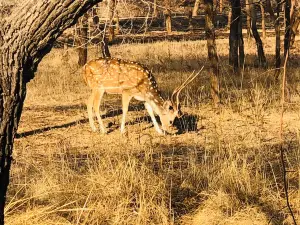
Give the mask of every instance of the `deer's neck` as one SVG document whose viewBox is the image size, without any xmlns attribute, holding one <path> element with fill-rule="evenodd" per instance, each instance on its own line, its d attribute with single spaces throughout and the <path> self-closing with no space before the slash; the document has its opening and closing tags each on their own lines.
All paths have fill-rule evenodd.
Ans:
<svg viewBox="0 0 300 225">
<path fill-rule="evenodd" d="M 151 92 L 150 96 L 148 95 L 149 96 L 147 100 L 147 101 L 151 106 L 155 113 L 160 116 L 162 114 L 163 110 L 163 106 L 165 101 L 160 94 L 159 91 L 153 91 L 155 92 Z"/>
</svg>

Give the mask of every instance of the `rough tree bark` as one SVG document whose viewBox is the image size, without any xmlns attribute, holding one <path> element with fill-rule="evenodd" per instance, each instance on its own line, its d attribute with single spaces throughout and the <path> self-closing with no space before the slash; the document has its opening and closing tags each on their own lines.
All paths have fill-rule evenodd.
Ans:
<svg viewBox="0 0 300 225">
<path fill-rule="evenodd" d="M 165 17 L 165 24 L 167 33 L 170 34 L 172 33 L 171 15 L 171 0 L 165 0 L 165 9 L 164 13 Z"/>
<path fill-rule="evenodd" d="M 202 0 L 196 0 L 193 8 L 193 12 L 192 15 L 193 17 L 198 15 L 199 5 L 200 7 L 200 1 Z"/>
<path fill-rule="evenodd" d="M 79 25 L 78 34 L 78 65 L 81 66 L 85 65 L 87 62 L 88 49 L 87 49 L 88 31 L 88 13 L 85 13 L 81 19 L 78 24 Z"/>
<path fill-rule="evenodd" d="M 12 155 L 14 140 L 17 130 L 26 94 L 26 84 L 34 77 L 34 73 L 39 63 L 42 59 L 51 49 L 54 42 L 63 31 L 75 23 L 78 19 L 82 15 L 95 4 L 102 0 L 83 0 L 79 1 L 67 0 L 48 0 L 42 1 L 28 0 L 18 8 L 12 10 L 12 14 L 4 19 L 0 18 L 0 116 L 0 225 L 4 225 L 4 209 L 6 197 L 6 193 L 9 182 L 9 176 L 12 159 Z"/>
<path fill-rule="evenodd" d="M 233 67 L 234 71 L 237 71 L 240 66 L 243 66 L 244 60 L 244 53 L 243 40 L 241 28 L 242 28 L 241 19 L 241 9 L 240 0 L 230 0 L 231 4 L 231 20 L 230 27 L 229 44 L 230 48 L 229 53 L 229 64 Z"/>
<path fill-rule="evenodd" d="M 219 92 L 219 67 L 217 51 L 215 39 L 215 32 L 214 23 L 215 13 L 213 5 L 213 0 L 204 0 L 205 8 L 205 26 L 207 42 L 208 54 L 209 61 L 210 63 L 210 70 L 209 70 L 211 82 L 211 95 L 213 99 L 215 105 L 217 105 L 220 103 Z"/>
<path fill-rule="evenodd" d="M 257 29 L 257 14 L 255 4 L 253 0 L 249 0 L 249 4 L 251 17 L 251 29 L 256 42 L 257 49 L 258 63 L 259 66 L 266 66 L 266 58 L 264 53 L 263 44 Z"/>
</svg>

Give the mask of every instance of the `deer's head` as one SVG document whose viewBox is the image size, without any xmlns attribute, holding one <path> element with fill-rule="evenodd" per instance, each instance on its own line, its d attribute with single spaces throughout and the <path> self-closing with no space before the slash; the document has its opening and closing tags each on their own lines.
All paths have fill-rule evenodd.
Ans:
<svg viewBox="0 0 300 225">
<path fill-rule="evenodd" d="M 179 96 L 182 90 L 200 74 L 203 69 L 203 66 L 200 71 L 194 75 L 194 71 L 179 87 L 175 88 L 170 100 L 165 101 L 163 105 L 163 110 L 160 116 L 161 124 L 162 122 L 162 127 L 164 130 L 168 130 L 173 124 L 175 118 L 180 118 L 182 115 L 180 103 L 179 98 Z"/>
</svg>

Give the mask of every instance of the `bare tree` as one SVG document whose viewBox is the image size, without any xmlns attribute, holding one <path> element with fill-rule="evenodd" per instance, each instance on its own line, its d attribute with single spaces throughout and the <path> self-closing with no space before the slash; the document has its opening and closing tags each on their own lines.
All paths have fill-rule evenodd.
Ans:
<svg viewBox="0 0 300 225">
<path fill-rule="evenodd" d="M 290 44 L 290 34 L 291 22 L 290 18 L 291 6 L 291 0 L 286 0 L 285 3 L 285 29 L 284 46 L 284 58 L 288 52 Z"/>
<path fill-rule="evenodd" d="M 213 5 L 213 0 L 204 0 L 205 8 L 205 26 L 207 42 L 208 54 L 208 56 L 210 64 L 210 69 L 209 74 L 210 72 L 211 86 L 211 95 L 216 106 L 220 103 L 219 92 L 219 79 L 218 81 L 219 73 L 219 67 L 217 51 L 215 39 L 215 32 L 214 23 L 215 13 Z"/>
<path fill-rule="evenodd" d="M 275 57 L 276 57 L 275 61 L 276 60 L 275 64 L 276 68 L 276 72 L 275 73 L 276 77 L 278 77 L 280 72 L 281 61 L 280 52 L 281 51 L 280 46 L 280 24 L 279 20 L 280 14 L 280 0 L 277 0 L 276 13 L 276 17 L 274 26 L 275 26 L 276 44 Z"/>
<path fill-rule="evenodd" d="M 83 0 L 79 1 L 67 0 L 59 0 L 43 1 L 27 0 L 26 3 L 12 10 L 12 14 L 4 19 L 0 18 L 0 78 L 0 225 L 4 225 L 4 209 L 6 197 L 6 193 L 9 182 L 9 177 L 12 160 L 12 155 L 14 140 L 17 130 L 26 94 L 26 85 L 33 77 L 39 63 L 42 59 L 51 49 L 54 42 L 64 30 L 76 23 L 79 17 L 83 15 L 90 8 L 102 0 Z"/>
<path fill-rule="evenodd" d="M 264 53 L 263 44 L 257 29 L 257 14 L 255 4 L 253 0 L 249 0 L 249 4 L 251 17 L 251 29 L 256 42 L 257 50 L 258 62 L 259 66 L 266 66 L 266 58 Z"/>
<path fill-rule="evenodd" d="M 291 40 L 290 45 L 292 46 L 295 40 L 295 37 L 298 31 L 298 29 L 300 22 L 300 14 L 299 10 L 294 10 L 291 18 Z"/>
<path fill-rule="evenodd" d="M 109 0 L 109 16 L 108 33 L 108 39 L 111 43 L 113 41 L 115 36 L 114 27 L 114 18 L 115 12 L 116 0 Z"/>
<path fill-rule="evenodd" d="M 231 24 L 232 18 L 232 12 L 231 7 L 228 12 L 228 22 L 227 26 L 229 29 Z"/>
<path fill-rule="evenodd" d="M 158 15 L 157 4 L 157 0 L 154 0 L 153 3 L 153 11 L 152 15 L 153 17 L 157 17 Z"/>
<path fill-rule="evenodd" d="M 232 68 L 236 71 L 240 66 L 243 66 L 244 62 L 244 49 L 242 33 L 241 9 L 240 0 L 231 0 L 231 8 L 232 16 L 230 25 L 229 46 L 230 46 L 229 55 L 229 64 L 234 67 Z"/>
<path fill-rule="evenodd" d="M 223 0 L 219 0 L 219 12 L 222 13 L 223 13 Z"/>
<path fill-rule="evenodd" d="M 164 15 L 165 13 L 165 18 L 166 30 L 169 35 L 172 31 L 171 15 L 171 0 L 165 0 L 165 10 Z"/>
<path fill-rule="evenodd" d="M 81 66 L 85 65 L 87 62 L 87 56 L 88 52 L 87 48 L 88 32 L 88 13 L 85 13 L 81 19 L 78 23 L 79 28 L 78 31 L 78 47 L 78 65 Z"/>
<path fill-rule="evenodd" d="M 275 69 L 276 67 L 275 73 L 275 77 L 279 77 L 278 76 L 280 72 L 281 59 L 280 56 L 280 25 L 279 21 L 280 5 L 280 0 L 275 0 L 277 1 L 276 12 L 276 16 L 274 11 L 270 0 L 266 0 L 266 10 L 268 11 L 273 22 L 274 23 L 276 40 L 275 55 Z"/>
<path fill-rule="evenodd" d="M 200 1 L 202 0 L 196 0 L 194 5 L 193 10 L 192 16 L 197 16 L 198 14 L 199 7 L 200 5 Z"/>
<path fill-rule="evenodd" d="M 263 5 L 261 1 L 259 4 L 260 4 L 261 14 L 261 20 L 262 32 L 262 36 L 264 40 L 266 38 L 266 34 L 265 21 L 265 10 Z"/>
<path fill-rule="evenodd" d="M 246 2 L 245 1 L 246 7 L 245 5 L 246 10 L 246 14 L 247 28 L 247 36 L 249 39 L 252 35 L 251 34 L 251 20 L 250 16 L 251 12 L 250 14 L 250 9 L 249 0 L 245 0 Z"/>
</svg>

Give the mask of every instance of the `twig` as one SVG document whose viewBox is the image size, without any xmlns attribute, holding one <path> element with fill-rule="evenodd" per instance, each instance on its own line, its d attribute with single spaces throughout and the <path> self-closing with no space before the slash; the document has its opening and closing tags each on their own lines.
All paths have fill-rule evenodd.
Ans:
<svg viewBox="0 0 300 225">
<path fill-rule="evenodd" d="M 283 179 L 285 196 L 286 200 L 286 204 L 288 208 L 290 214 L 293 220 L 294 225 L 297 225 L 292 209 L 289 202 L 288 184 L 287 181 L 287 173 L 286 166 L 284 158 L 284 150 L 283 146 L 284 142 L 283 133 L 283 119 L 284 109 L 285 97 L 286 77 L 286 68 L 289 52 L 289 50 L 287 50 L 287 53 L 286 53 L 283 71 L 282 84 L 281 103 L 281 107 L 280 126 L 280 156 L 283 172 Z"/>
</svg>

